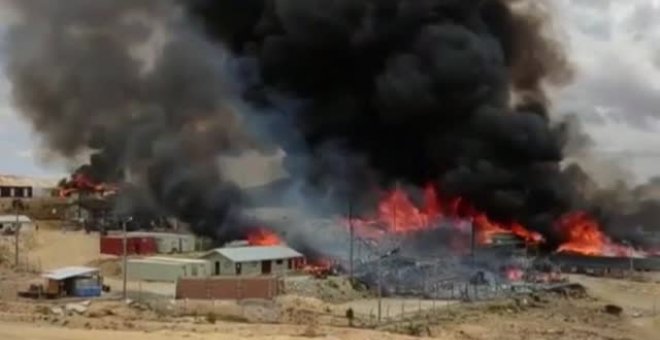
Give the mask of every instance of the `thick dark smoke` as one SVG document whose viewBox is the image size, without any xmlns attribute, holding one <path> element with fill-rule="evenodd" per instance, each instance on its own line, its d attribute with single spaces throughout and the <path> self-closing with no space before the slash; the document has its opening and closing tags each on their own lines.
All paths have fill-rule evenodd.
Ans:
<svg viewBox="0 0 660 340">
<path fill-rule="evenodd" d="M 543 13 L 539 11 L 514 11 L 511 7 L 523 1 L 390 0 L 386 1 L 361 0 L 327 1 L 319 0 L 231 1 L 197 1 L 192 12 L 203 19 L 210 33 L 233 48 L 234 52 L 257 64 L 263 79 L 244 94 L 258 105 L 277 105 L 270 98 L 281 95 L 300 99 L 301 107 L 295 114 L 295 129 L 303 135 L 305 152 L 312 157 L 302 171 L 291 161 L 288 168 L 295 178 L 306 176 L 313 191 L 335 194 L 341 199 L 373 189 L 361 166 L 335 171 L 336 163 L 351 164 L 328 156 L 331 152 L 346 157 L 360 156 L 379 176 L 381 186 L 390 186 L 399 181 L 420 185 L 434 181 L 447 195 L 464 197 L 497 219 L 522 221 L 538 228 L 549 228 L 553 220 L 573 206 L 571 187 L 558 166 L 562 158 L 563 136 L 561 128 L 551 125 L 547 112 L 547 99 L 543 92 L 544 83 L 559 84 L 570 77 L 570 71 L 557 44 L 546 36 Z M 290 159 L 294 159 L 300 145 L 289 146 L 282 140 Z M 346 183 L 347 190 L 337 190 L 337 183 Z"/>
<path fill-rule="evenodd" d="M 553 221 L 570 210 L 590 206 L 582 193 L 590 182 L 578 167 L 561 170 L 569 128 L 550 122 L 546 85 L 561 85 L 571 79 L 571 70 L 559 45 L 546 30 L 549 19 L 541 6 L 524 0 L 136 0 L 72 0 L 61 2 L 42 0 L 12 0 L 21 18 L 10 29 L 7 49 L 11 55 L 7 71 L 14 87 L 14 101 L 51 149 L 70 159 L 91 150 L 90 163 L 79 170 L 97 181 L 128 182 L 132 189 L 119 206 L 126 214 L 138 207 L 176 216 L 191 224 L 196 232 L 224 239 L 241 230 L 246 195 L 222 174 L 219 157 L 256 149 L 284 150 L 286 170 L 296 184 L 304 183 L 298 193 L 306 203 L 334 213 L 354 200 L 357 214 L 367 208 L 378 190 L 398 184 L 421 186 L 433 182 L 445 196 L 461 196 L 496 220 L 521 222 L 544 233 L 554 244 Z"/>
<path fill-rule="evenodd" d="M 9 30 L 7 48 L 10 58 L 7 68 L 12 85 L 15 104 L 40 134 L 46 146 L 64 156 L 73 158 L 83 152 L 92 152 L 89 164 L 77 170 L 99 182 L 129 181 L 141 194 L 123 198 L 130 200 L 119 205 L 131 213 L 131 208 L 140 206 L 129 201 L 140 199 L 143 207 L 146 201 L 154 209 L 176 215 L 191 223 L 197 232 L 218 236 L 224 223 L 236 223 L 241 199 L 239 190 L 222 178 L 217 162 L 217 156 L 224 153 L 238 152 L 250 146 L 251 142 L 244 133 L 233 105 L 234 91 L 223 68 L 227 55 L 220 46 L 209 42 L 191 26 L 173 2 L 158 0 L 119 1 L 113 0 L 77 0 L 58 2 L 43 0 L 10 0 L 19 17 Z"/>
</svg>

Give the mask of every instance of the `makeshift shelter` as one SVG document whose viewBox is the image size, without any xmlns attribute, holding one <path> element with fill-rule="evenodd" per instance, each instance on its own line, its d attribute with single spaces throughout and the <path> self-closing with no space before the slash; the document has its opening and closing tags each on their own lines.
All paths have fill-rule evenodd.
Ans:
<svg viewBox="0 0 660 340">
<path fill-rule="evenodd" d="M 102 278 L 98 269 L 89 267 L 65 267 L 47 272 L 42 275 L 46 280 L 44 292 L 47 297 L 55 298 L 64 297 L 97 297 L 102 295 Z"/>
</svg>

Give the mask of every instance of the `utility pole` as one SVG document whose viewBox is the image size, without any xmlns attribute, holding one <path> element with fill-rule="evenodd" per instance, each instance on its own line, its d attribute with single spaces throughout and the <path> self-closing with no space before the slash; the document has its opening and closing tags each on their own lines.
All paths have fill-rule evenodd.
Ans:
<svg viewBox="0 0 660 340">
<path fill-rule="evenodd" d="M 398 218 L 397 213 L 398 215 L 398 210 L 397 205 L 395 200 L 394 208 L 393 221 L 394 232 L 396 232 L 398 228 L 398 221 L 397 223 Z M 396 184 L 395 191 L 395 195 L 399 194 L 400 187 L 398 181 Z"/>
<path fill-rule="evenodd" d="M 623 245 L 624 244 L 628 246 L 629 267 L 631 277 L 633 276 L 634 270 L 634 251 L 633 247 L 631 243 L 627 241 L 623 241 Z"/>
<path fill-rule="evenodd" d="M 127 221 L 125 218 L 122 222 L 123 240 L 123 260 L 122 258 L 123 266 L 123 272 L 122 270 L 123 278 L 123 291 L 122 296 L 124 301 L 127 301 Z"/>
<path fill-rule="evenodd" d="M 380 325 L 382 314 L 382 289 L 381 264 L 383 257 L 384 256 L 380 256 L 378 257 L 377 266 L 377 277 L 378 283 L 377 281 L 378 296 L 377 294 L 378 300 L 377 314 L 378 316 L 378 322 Z"/>
<path fill-rule="evenodd" d="M 378 323 L 380 323 L 382 316 L 382 260 L 400 252 L 400 248 L 396 248 L 391 250 L 383 254 L 378 254 L 377 265 L 377 273 L 378 305 Z"/>
<path fill-rule="evenodd" d="M 15 266 L 18 270 L 19 264 L 19 235 L 21 227 L 19 219 L 18 206 L 18 205 L 15 201 L 14 205 L 15 221 L 15 226 L 14 230 L 15 236 Z"/>
<path fill-rule="evenodd" d="M 476 266 L 476 230 L 474 221 L 472 221 L 471 224 L 471 264 L 473 268 L 473 270 Z"/>
<path fill-rule="evenodd" d="M 350 234 L 349 255 L 349 277 L 352 282 L 354 275 L 354 227 L 352 219 L 353 219 L 352 206 L 352 201 L 349 197 L 348 216 L 349 230 Z"/>
<path fill-rule="evenodd" d="M 20 251 L 19 242 L 21 224 L 19 216 L 19 210 L 23 210 L 23 202 L 19 199 L 14 199 L 12 202 L 12 206 L 14 210 L 15 218 L 15 226 L 14 230 L 15 236 L 14 242 L 15 248 L 15 267 L 18 268 L 19 266 L 19 255 Z"/>
</svg>

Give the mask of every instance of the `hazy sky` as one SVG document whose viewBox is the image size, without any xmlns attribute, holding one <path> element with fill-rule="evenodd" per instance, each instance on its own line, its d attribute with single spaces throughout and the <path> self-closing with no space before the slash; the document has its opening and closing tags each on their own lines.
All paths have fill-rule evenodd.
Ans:
<svg viewBox="0 0 660 340">
<path fill-rule="evenodd" d="M 572 85 L 556 94 L 554 109 L 558 112 L 569 112 L 577 114 L 594 141 L 598 150 L 609 159 L 620 161 L 631 168 L 640 179 L 660 174 L 660 0 L 552 0 L 557 21 L 557 29 L 565 43 L 577 71 L 577 77 Z M 38 139 L 31 131 L 29 125 L 22 121 L 11 105 L 11 88 L 2 71 L 0 75 L 0 162 L 0 174 L 59 175 L 66 173 L 65 165 L 40 161 Z M 0 62 L 5 58 L 0 47 Z"/>
</svg>

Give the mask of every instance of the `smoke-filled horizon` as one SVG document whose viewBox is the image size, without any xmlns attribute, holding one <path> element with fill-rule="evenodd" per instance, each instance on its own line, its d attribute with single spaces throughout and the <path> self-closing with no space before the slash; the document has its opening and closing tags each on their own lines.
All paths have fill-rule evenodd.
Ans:
<svg viewBox="0 0 660 340">
<path fill-rule="evenodd" d="M 290 145 L 289 135 L 277 142 L 287 151 L 286 168 L 294 179 L 305 178 L 305 188 L 312 197 L 332 197 L 341 202 L 350 197 L 358 201 L 378 189 L 391 187 L 400 182 L 420 186 L 434 182 L 445 195 L 464 198 L 497 220 L 519 221 L 550 234 L 554 220 L 574 207 L 574 193 L 558 164 L 563 160 L 564 126 L 550 122 L 544 86 L 559 85 L 570 79 L 571 70 L 560 44 L 549 35 L 543 8 L 519 6 L 521 10 L 511 10 L 514 5 L 526 5 L 521 1 L 255 1 L 197 1 L 193 12 L 203 19 L 207 31 L 257 68 L 261 78 L 244 93 L 247 100 L 264 107 L 277 107 L 277 98 L 288 97 L 300 101 L 293 118 L 294 128 L 302 140 Z"/>
<path fill-rule="evenodd" d="M 542 6 L 521 0 L 381 0 L 224 0 L 208 1 L 140 0 L 127 2 L 72 0 L 56 5 L 51 1 L 13 0 L 20 18 L 10 29 L 8 73 L 15 103 L 51 150 L 69 159 L 92 149 L 90 163 L 79 170 L 98 182 L 129 182 L 132 190 L 127 190 L 118 207 L 120 213 L 143 209 L 174 215 L 192 225 L 194 232 L 226 240 L 240 233 L 247 222 L 242 210 L 254 201 L 223 173 L 222 158 L 249 152 L 285 152 L 284 165 L 291 180 L 284 189 L 267 193 L 291 205 L 302 204 L 318 212 L 343 213 L 348 200 L 356 202 L 357 209 L 365 211 L 374 203 L 374 193 L 401 183 L 420 187 L 431 183 L 448 197 L 462 197 L 497 221 L 518 222 L 544 234 L 553 244 L 559 242 L 553 223 L 562 215 L 588 205 L 576 184 L 587 182 L 579 169 L 561 170 L 567 139 L 572 133 L 565 124 L 551 122 L 546 86 L 560 86 L 571 80 L 571 69 L 560 43 L 548 29 L 548 17 Z"/>
<path fill-rule="evenodd" d="M 135 189 L 120 201 L 120 209 L 129 212 L 137 206 L 172 214 L 190 222 L 196 232 L 206 233 L 217 228 L 220 233 L 225 222 L 230 224 L 240 202 L 239 189 L 223 178 L 216 160 L 218 155 L 249 149 L 252 142 L 242 129 L 239 115 L 235 111 L 235 91 L 224 71 L 227 55 L 221 47 L 211 43 L 191 25 L 180 8 L 171 1 L 144 0 L 125 2 L 110 0 L 92 1 L 76 0 L 60 3 L 36 0 L 12 2 L 20 18 L 9 28 L 7 48 L 9 57 L 7 72 L 12 83 L 14 103 L 41 136 L 48 148 L 67 158 L 92 150 L 90 162 L 79 170 L 97 182 L 113 182 L 130 181 Z"/>
</svg>

